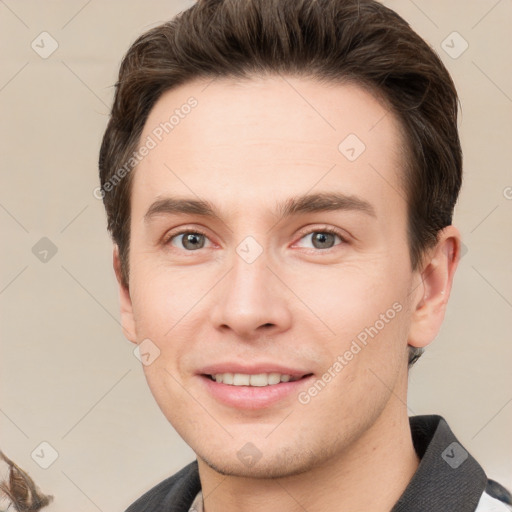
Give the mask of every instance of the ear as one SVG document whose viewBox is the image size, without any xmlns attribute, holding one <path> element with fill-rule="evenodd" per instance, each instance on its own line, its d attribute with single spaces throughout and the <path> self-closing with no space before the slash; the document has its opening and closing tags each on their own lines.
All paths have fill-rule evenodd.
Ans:
<svg viewBox="0 0 512 512">
<path fill-rule="evenodd" d="M 128 286 L 123 281 L 121 270 L 121 264 L 118 245 L 114 244 L 113 253 L 113 265 L 118 284 L 120 301 L 121 324 L 123 333 L 126 338 L 133 343 L 137 343 L 135 324 L 131 299 Z"/>
<path fill-rule="evenodd" d="M 412 304 L 413 312 L 408 341 L 408 345 L 415 347 L 425 347 L 434 340 L 438 333 L 444 318 L 446 307 L 450 294 L 454 276 L 460 257 L 460 247 L 461 239 L 459 231 L 453 226 L 448 226 L 441 231 L 437 244 L 427 255 L 422 263 L 420 274 L 420 283 L 416 292 L 416 296 Z"/>
</svg>

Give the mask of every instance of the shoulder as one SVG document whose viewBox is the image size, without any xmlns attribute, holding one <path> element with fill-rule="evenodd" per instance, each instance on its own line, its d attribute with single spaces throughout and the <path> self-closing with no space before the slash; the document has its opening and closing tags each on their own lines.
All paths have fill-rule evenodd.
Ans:
<svg viewBox="0 0 512 512">
<path fill-rule="evenodd" d="M 196 495 L 200 489 L 200 485 L 197 462 L 196 460 L 180 470 L 179 472 L 159 483 L 134 502 L 125 512 L 155 512 L 163 510 L 171 512 L 187 512 Z"/>
</svg>

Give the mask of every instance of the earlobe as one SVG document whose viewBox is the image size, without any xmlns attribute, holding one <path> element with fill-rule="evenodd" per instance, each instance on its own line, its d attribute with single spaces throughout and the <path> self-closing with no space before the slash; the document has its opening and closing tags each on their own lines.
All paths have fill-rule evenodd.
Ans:
<svg viewBox="0 0 512 512">
<path fill-rule="evenodd" d="M 438 243 L 429 253 L 422 266 L 421 275 L 421 284 L 418 291 L 422 292 L 417 302 L 413 305 L 414 311 L 412 317 L 411 328 L 409 333 L 408 344 L 414 347 L 424 347 L 433 341 L 437 335 L 443 321 L 456 269 L 458 264 L 460 248 L 460 232 L 453 226 L 448 226 L 440 233 Z"/>
<path fill-rule="evenodd" d="M 113 253 L 113 265 L 116 277 L 118 283 L 120 304 L 121 324 L 123 333 L 126 338 L 133 343 L 137 343 L 135 324 L 132 303 L 128 286 L 124 282 L 123 277 L 122 279 L 121 265 L 118 246 L 114 244 Z"/>
</svg>

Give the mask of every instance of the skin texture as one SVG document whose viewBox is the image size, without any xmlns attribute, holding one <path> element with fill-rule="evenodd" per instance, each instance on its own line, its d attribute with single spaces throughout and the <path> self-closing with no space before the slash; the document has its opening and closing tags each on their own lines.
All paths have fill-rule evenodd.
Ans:
<svg viewBox="0 0 512 512">
<path fill-rule="evenodd" d="M 373 95 L 353 84 L 325 85 L 306 78 L 272 76 L 240 81 L 226 79 L 190 83 L 165 93 L 151 110 L 141 142 L 192 95 L 199 102 L 139 164 L 133 175 L 129 290 L 120 284 L 121 316 L 125 336 L 137 344 L 148 338 L 161 353 L 144 371 L 151 390 L 164 415 L 197 455 L 207 511 L 389 510 L 402 493 L 419 464 L 411 443 L 406 406 L 408 345 L 423 347 L 433 340 L 441 326 L 458 258 L 460 233 L 452 226 L 446 228 L 418 271 L 411 270 L 407 238 L 407 212 L 400 177 L 403 168 L 400 124 Z M 366 327 L 373 326 L 395 303 L 402 308 L 306 405 L 294 393 L 269 407 L 243 411 L 221 403 L 209 393 L 197 372 L 206 365 L 224 362 L 247 363 L 274 362 L 314 374 L 315 379 L 321 378 Z M 280 219 L 275 206 L 301 194 L 337 192 L 369 202 L 374 214 L 354 209 L 300 213 Z M 167 196 L 208 200 L 218 216 L 161 213 L 144 220 L 151 205 Z M 337 147 L 350 134 L 356 134 L 367 148 L 355 161 L 349 161 Z M 235 249 L 251 235 L 263 252 L 250 264 Z M 202 248 L 190 249 L 176 233 L 182 229 L 206 234 Z M 249 442 L 262 457 L 250 468 L 236 455 Z M 318 249 L 312 236 L 328 227 L 340 233 Z M 114 246 L 114 266 L 120 282 L 120 260 Z M 311 380 L 298 389 L 303 392 L 311 388 Z"/>
</svg>

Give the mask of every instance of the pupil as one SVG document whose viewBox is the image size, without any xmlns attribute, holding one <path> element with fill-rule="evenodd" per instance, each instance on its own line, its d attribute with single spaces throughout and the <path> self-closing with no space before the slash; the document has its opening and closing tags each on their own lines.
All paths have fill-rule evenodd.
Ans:
<svg viewBox="0 0 512 512">
<path fill-rule="evenodd" d="M 191 233 L 185 236 L 184 241 L 184 245 L 186 248 L 190 248 L 194 249 L 201 248 L 203 244 L 200 243 L 200 239 L 198 238 L 202 236 L 203 235 Z"/>
<path fill-rule="evenodd" d="M 333 242 L 334 238 L 334 235 L 329 233 L 324 233 L 318 232 L 314 234 L 313 239 L 313 244 L 318 248 L 326 248 L 326 246 L 330 247 L 330 242 Z M 318 242 L 319 246 L 315 243 Z"/>
</svg>

